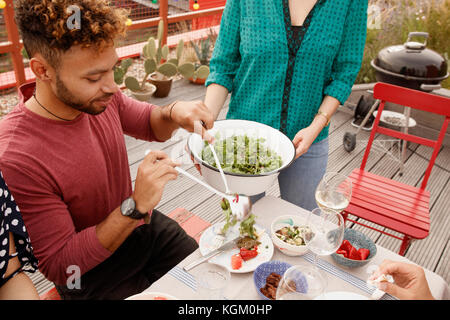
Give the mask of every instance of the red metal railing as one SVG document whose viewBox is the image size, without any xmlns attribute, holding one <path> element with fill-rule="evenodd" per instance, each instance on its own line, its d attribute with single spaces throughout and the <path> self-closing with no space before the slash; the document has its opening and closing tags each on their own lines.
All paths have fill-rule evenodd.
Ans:
<svg viewBox="0 0 450 320">
<path fill-rule="evenodd" d="M 194 0 L 161 0 L 157 1 L 149 0 L 113 0 L 112 5 L 131 9 L 130 17 L 133 21 L 132 25 L 128 28 L 129 31 L 142 30 L 152 27 L 157 27 L 161 19 L 164 22 L 165 30 L 163 37 L 163 43 L 171 46 L 177 43 L 176 41 L 170 41 L 171 37 L 176 38 L 176 35 L 169 36 L 170 25 L 185 21 L 191 21 L 192 30 L 208 27 L 219 24 L 226 0 L 199 0 L 195 1 L 200 5 L 199 11 L 193 8 Z M 29 68 L 25 68 L 22 53 L 22 45 L 19 33 L 14 21 L 14 15 L 13 0 L 5 0 L 6 6 L 3 10 L 4 22 L 7 34 L 7 41 L 0 42 L 0 54 L 6 53 L 10 55 L 14 72 L 10 72 L 0 73 L 0 90 L 13 87 L 17 87 L 23 84 L 34 80 L 34 76 Z M 139 56 L 142 45 L 137 44 L 124 49 L 118 48 L 120 58 Z M 169 2 L 171 6 L 181 8 L 175 13 L 169 14 Z M 192 37 L 199 37 L 197 33 Z"/>
<path fill-rule="evenodd" d="M 0 43 L 0 53 L 10 53 L 11 55 L 16 81 L 19 85 L 25 83 L 25 73 L 22 54 L 21 55 L 22 45 L 20 41 L 19 33 L 14 21 L 14 17 L 13 0 L 5 0 L 6 6 L 3 10 L 4 17 L 8 40 L 7 42 Z"/>
</svg>

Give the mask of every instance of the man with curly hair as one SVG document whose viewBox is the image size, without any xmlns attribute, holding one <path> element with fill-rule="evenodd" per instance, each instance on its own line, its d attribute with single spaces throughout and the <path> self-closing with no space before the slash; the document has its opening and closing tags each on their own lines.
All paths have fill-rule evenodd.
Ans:
<svg viewBox="0 0 450 320">
<path fill-rule="evenodd" d="M 198 247 L 194 239 L 188 236 L 176 222 L 154 209 L 160 200 L 165 184 L 177 177 L 176 164 L 164 152 L 154 151 L 147 155 L 139 167 L 133 192 L 124 134 L 148 141 L 166 141 L 178 127 L 193 132 L 195 123 L 204 122 L 209 129 L 213 124 L 213 117 L 202 102 L 178 102 L 162 107 L 136 101 L 121 93 L 114 81 L 113 68 L 119 60 L 113 42 L 126 32 L 127 12 L 112 6 L 105 0 L 16 0 L 16 21 L 37 82 L 24 85 L 19 90 L 20 102 L 0 124 L 0 167 L 20 208 L 32 242 L 41 272 L 54 283 L 63 299 L 121 299 L 143 291 Z M 74 5 L 79 16 L 79 24 L 67 24 L 74 12 Z"/>
</svg>

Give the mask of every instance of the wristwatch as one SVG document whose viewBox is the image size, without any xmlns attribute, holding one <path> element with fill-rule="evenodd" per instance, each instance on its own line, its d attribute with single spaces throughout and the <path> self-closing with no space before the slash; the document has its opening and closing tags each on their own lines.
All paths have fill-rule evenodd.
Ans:
<svg viewBox="0 0 450 320">
<path fill-rule="evenodd" d="M 131 196 L 122 202 L 122 203 L 120 207 L 121 212 L 123 216 L 126 216 L 136 220 L 139 220 L 144 218 L 149 214 L 147 213 L 143 213 L 139 212 L 136 208 L 136 204 L 133 198 Z"/>
</svg>

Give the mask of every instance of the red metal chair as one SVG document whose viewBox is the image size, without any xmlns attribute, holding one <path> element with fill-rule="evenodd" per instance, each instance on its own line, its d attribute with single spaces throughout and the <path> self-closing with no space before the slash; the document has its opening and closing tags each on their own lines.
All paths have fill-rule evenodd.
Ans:
<svg viewBox="0 0 450 320">
<path fill-rule="evenodd" d="M 443 141 L 450 119 L 450 99 L 432 94 L 384 83 L 377 83 L 374 88 L 374 98 L 381 101 L 374 124 L 362 162 L 361 167 L 354 170 L 350 176 L 353 183 L 351 202 L 343 214 L 345 220 L 359 224 L 398 239 L 402 241 L 399 254 L 404 255 L 412 239 L 422 239 L 428 236 L 430 228 L 430 214 L 429 209 L 430 193 L 425 189 L 433 166 Z M 376 132 L 396 138 L 424 145 L 434 149 L 420 188 L 408 185 L 365 171 L 365 167 Z M 446 116 L 436 141 L 397 131 L 379 126 L 380 117 L 387 101 L 411 108 Z M 347 218 L 349 214 L 402 234 L 403 238 L 358 221 Z"/>
</svg>

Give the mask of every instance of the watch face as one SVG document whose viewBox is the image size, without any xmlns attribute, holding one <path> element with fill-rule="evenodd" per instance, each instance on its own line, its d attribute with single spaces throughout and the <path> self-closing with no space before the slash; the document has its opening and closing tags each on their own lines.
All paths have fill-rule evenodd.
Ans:
<svg viewBox="0 0 450 320">
<path fill-rule="evenodd" d="M 121 211 L 123 215 L 128 216 L 134 211 L 135 207 L 135 203 L 133 199 L 132 198 L 128 198 L 122 203 L 121 207 Z"/>
</svg>

